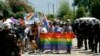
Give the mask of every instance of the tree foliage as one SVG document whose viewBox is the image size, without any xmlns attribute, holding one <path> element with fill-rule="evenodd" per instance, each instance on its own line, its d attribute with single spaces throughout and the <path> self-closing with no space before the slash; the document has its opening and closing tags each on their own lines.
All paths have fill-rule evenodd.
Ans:
<svg viewBox="0 0 100 56">
<path fill-rule="evenodd" d="M 91 14 L 90 14 L 90 0 L 74 0 L 74 6 L 77 6 L 78 10 L 80 7 L 84 7 L 84 11 L 85 11 L 83 14 L 85 14 L 85 16 L 90 16 Z M 78 17 L 76 17 L 77 19 Z M 82 16 L 82 15 L 79 15 Z M 77 16 L 78 16 L 78 15 Z"/>
<path fill-rule="evenodd" d="M 96 17 L 96 18 L 100 19 L 100 0 L 74 0 L 74 2 L 75 4 L 73 5 L 78 6 L 82 4 L 84 7 L 86 12 L 88 10 L 90 14 L 92 17 Z"/>
<path fill-rule="evenodd" d="M 100 0 L 92 0 L 91 3 L 91 11 L 90 11 L 92 16 L 97 18 L 100 19 Z"/>
<path fill-rule="evenodd" d="M 54 20 L 54 18 L 53 14 L 49 14 L 48 13 L 47 18 L 52 21 Z"/>
<path fill-rule="evenodd" d="M 77 10 L 76 14 L 76 18 L 84 17 L 85 15 L 85 10 L 83 6 L 80 6 Z"/>
<path fill-rule="evenodd" d="M 12 12 L 11 11 L 11 7 L 10 9 L 9 5 L 2 1 L 0 1 L 0 9 L 2 16 L 9 17 L 9 16 Z"/>
<path fill-rule="evenodd" d="M 4 7 L 6 7 L 3 1 L 0 1 L 0 10 L 5 10 L 6 8 Z"/>
<path fill-rule="evenodd" d="M 74 6 L 79 6 L 77 7 L 84 6 L 86 11 L 88 10 L 86 9 L 89 9 L 90 0 L 74 0 Z"/>
<path fill-rule="evenodd" d="M 33 11 L 32 7 L 27 4 L 24 0 L 7 0 L 7 2 L 10 6 L 12 9 L 12 10 L 14 13 L 23 11 L 26 12 L 33 12 Z"/>
<path fill-rule="evenodd" d="M 26 0 L 6 0 L 5 2 L 1 1 L 0 2 L 0 10 L 2 13 L 4 18 L 5 16 L 7 18 L 8 17 L 15 16 L 16 18 L 21 17 L 22 18 L 24 13 L 34 12 L 34 8 L 26 2 L 28 1 Z"/>
<path fill-rule="evenodd" d="M 64 1 L 61 1 L 58 11 L 58 15 L 56 15 L 60 18 L 62 18 L 62 20 L 72 19 L 72 12 L 69 5 L 68 1 L 62 0 Z"/>
</svg>

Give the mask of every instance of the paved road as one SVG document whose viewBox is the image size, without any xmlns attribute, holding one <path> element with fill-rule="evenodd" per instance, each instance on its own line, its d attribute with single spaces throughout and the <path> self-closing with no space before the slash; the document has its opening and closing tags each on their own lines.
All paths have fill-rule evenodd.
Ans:
<svg viewBox="0 0 100 56">
<path fill-rule="evenodd" d="M 24 55 L 23 53 L 22 56 L 100 56 L 100 54 L 90 54 L 88 49 L 88 51 L 86 51 L 85 52 L 84 47 L 81 49 L 77 49 L 75 48 L 77 41 L 76 39 L 73 39 L 73 44 L 72 53 L 70 54 L 64 54 L 65 51 L 62 51 L 61 49 L 60 53 L 62 54 L 28 54 L 28 53 L 27 51 Z"/>
</svg>

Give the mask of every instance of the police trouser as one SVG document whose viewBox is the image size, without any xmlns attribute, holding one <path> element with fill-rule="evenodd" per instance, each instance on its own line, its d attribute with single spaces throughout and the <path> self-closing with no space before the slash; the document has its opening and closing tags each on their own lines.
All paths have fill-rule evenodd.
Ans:
<svg viewBox="0 0 100 56">
<path fill-rule="evenodd" d="M 77 43 L 78 41 L 77 45 L 79 49 L 80 48 L 83 46 L 83 39 L 82 35 L 80 35 L 77 37 Z"/>
<path fill-rule="evenodd" d="M 87 36 L 85 35 L 83 39 L 84 40 L 85 50 L 89 49 L 87 47 Z"/>
<path fill-rule="evenodd" d="M 94 46 L 93 37 L 95 36 L 89 36 L 88 40 L 90 41 L 88 41 L 89 49 L 91 49 L 92 53 L 94 50 Z"/>
<path fill-rule="evenodd" d="M 100 36 L 97 36 L 95 39 L 95 45 L 94 49 L 95 53 L 97 53 L 98 47 L 98 42 L 99 44 L 99 54 L 100 52 L 100 37 L 99 39 Z"/>
</svg>

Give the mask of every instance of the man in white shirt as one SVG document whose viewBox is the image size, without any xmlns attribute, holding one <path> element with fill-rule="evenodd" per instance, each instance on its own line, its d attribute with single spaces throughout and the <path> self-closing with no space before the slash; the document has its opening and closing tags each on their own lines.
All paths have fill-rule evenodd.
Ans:
<svg viewBox="0 0 100 56">
<path fill-rule="evenodd" d="M 25 38 L 23 40 L 25 44 L 24 51 L 27 51 L 29 43 L 31 43 L 29 41 L 29 37 L 31 30 L 30 32 L 31 28 L 29 25 L 28 25 L 24 31 L 25 33 Z"/>
<path fill-rule="evenodd" d="M 47 33 L 48 32 L 45 26 L 43 24 L 41 28 L 41 33 Z"/>
<path fill-rule="evenodd" d="M 48 32 L 45 26 L 42 24 L 40 28 L 40 33 L 48 33 Z M 44 52 L 45 41 L 41 43 L 41 51 Z"/>
</svg>

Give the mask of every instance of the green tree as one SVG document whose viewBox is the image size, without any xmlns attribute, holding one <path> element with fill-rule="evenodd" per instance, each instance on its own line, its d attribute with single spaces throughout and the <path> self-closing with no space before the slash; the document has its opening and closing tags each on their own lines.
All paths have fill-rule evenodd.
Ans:
<svg viewBox="0 0 100 56">
<path fill-rule="evenodd" d="M 5 7 L 5 3 L 2 1 L 0 1 L 0 11 L 6 9 Z"/>
<path fill-rule="evenodd" d="M 3 17 L 7 18 L 13 16 L 17 18 L 21 17 L 22 18 L 24 13 L 29 13 L 32 12 L 30 13 L 34 12 L 34 8 L 30 5 L 29 6 L 28 0 L 8 0 L 4 1 L 4 2 L 0 0 L 0 14 L 3 14 Z"/>
<path fill-rule="evenodd" d="M 69 19 L 73 20 L 72 17 L 73 19 L 73 15 L 72 11 L 70 11 L 66 13 L 67 14 L 63 16 L 65 21 L 67 21 L 67 19 Z"/>
<path fill-rule="evenodd" d="M 93 17 L 97 17 L 96 18 L 100 19 L 100 0 L 74 0 L 75 6 L 78 6 L 82 4 L 84 7 L 86 12 L 91 13 L 89 14 Z M 83 2 L 82 3 L 82 1 L 83 1 Z M 87 10 L 88 10 L 88 11 L 87 12 Z"/>
<path fill-rule="evenodd" d="M 80 8 L 81 6 L 84 7 L 85 13 L 86 15 L 84 16 L 91 16 L 90 11 L 90 7 L 91 3 L 89 2 L 92 0 L 74 0 L 73 6 L 77 6 L 77 8 Z"/>
<path fill-rule="evenodd" d="M 90 11 L 92 16 L 97 18 L 100 19 L 100 0 L 91 0 L 91 4 L 90 8 L 91 10 Z"/>
<path fill-rule="evenodd" d="M 11 10 L 12 11 L 14 16 L 17 18 L 21 17 L 22 18 L 24 13 L 29 13 L 32 12 L 30 13 L 34 12 L 34 8 L 31 8 L 33 7 L 26 2 L 24 2 L 28 0 L 7 0 L 6 3 L 10 6 Z"/>
<path fill-rule="evenodd" d="M 53 21 L 54 19 L 52 18 L 54 18 L 53 14 L 48 14 L 47 17 L 49 20 Z"/>
<path fill-rule="evenodd" d="M 25 0 L 8 0 L 8 3 L 11 7 L 13 11 L 13 12 L 17 13 L 15 12 L 24 11 L 24 12 L 28 12 L 29 13 L 29 12 L 34 12 L 34 8 L 32 8 L 32 6 L 28 4 L 27 2 L 25 2 Z M 17 10 L 16 10 L 17 7 Z M 27 0 L 26 0 L 27 1 Z"/>
<path fill-rule="evenodd" d="M 0 9 L 1 13 L 3 16 L 3 17 L 7 18 L 5 17 L 9 17 L 9 16 L 12 12 L 11 13 L 11 9 L 9 5 L 2 1 L 0 1 Z"/>
<path fill-rule="evenodd" d="M 62 20 L 72 19 L 72 12 L 69 5 L 68 1 L 62 0 L 64 1 L 61 1 L 58 11 L 58 15 L 57 16 L 61 18 L 62 18 Z"/>
<path fill-rule="evenodd" d="M 90 0 L 74 0 L 74 6 L 79 6 L 77 7 L 83 6 L 84 6 L 84 7 L 86 11 L 86 13 L 89 8 Z"/>
<path fill-rule="evenodd" d="M 80 6 L 77 10 L 76 14 L 76 18 L 79 18 L 85 16 L 85 10 L 83 6 Z"/>
</svg>

